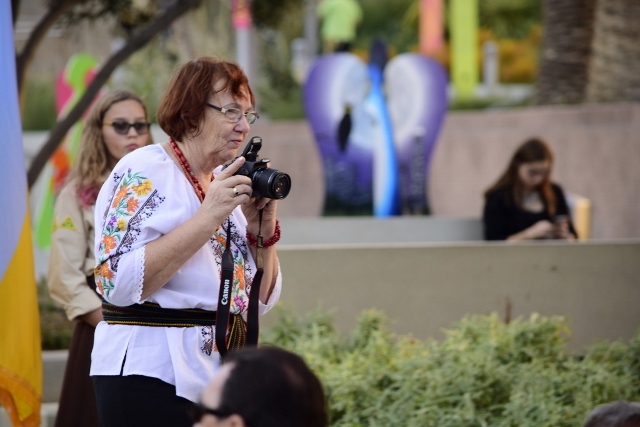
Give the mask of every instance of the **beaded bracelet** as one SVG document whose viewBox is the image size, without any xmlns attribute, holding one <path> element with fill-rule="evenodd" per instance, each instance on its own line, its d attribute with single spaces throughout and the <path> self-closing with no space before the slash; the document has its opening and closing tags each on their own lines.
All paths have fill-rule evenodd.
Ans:
<svg viewBox="0 0 640 427">
<path fill-rule="evenodd" d="M 281 231 L 279 222 L 276 218 L 276 223 L 274 235 L 269 239 L 263 242 L 263 248 L 266 248 L 272 246 L 280 240 Z M 250 246 L 256 247 L 258 242 L 256 237 L 247 231 L 246 236 L 247 241 Z"/>
</svg>

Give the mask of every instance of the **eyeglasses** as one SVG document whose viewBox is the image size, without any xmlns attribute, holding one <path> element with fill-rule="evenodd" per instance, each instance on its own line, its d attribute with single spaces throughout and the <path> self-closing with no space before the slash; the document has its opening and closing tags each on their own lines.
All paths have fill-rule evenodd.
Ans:
<svg viewBox="0 0 640 427">
<path fill-rule="evenodd" d="M 259 112 L 251 111 L 244 113 L 240 110 L 235 108 L 229 108 L 219 107 L 214 105 L 207 102 L 206 104 L 212 108 L 224 114 L 227 119 L 234 123 L 240 121 L 241 117 L 244 116 L 249 124 L 253 124 L 259 117 Z"/>
<path fill-rule="evenodd" d="M 530 178 L 535 178 L 539 176 L 544 176 L 550 173 L 550 169 L 546 168 L 532 168 L 527 171 L 528 174 Z"/>
<path fill-rule="evenodd" d="M 225 410 L 210 408 L 206 406 L 199 402 L 191 402 L 187 409 L 188 414 L 191 418 L 193 422 L 199 422 L 205 414 L 209 414 L 215 416 L 219 418 L 225 418 L 231 416 L 232 412 Z"/>
<path fill-rule="evenodd" d="M 103 125 L 112 126 L 117 134 L 122 135 L 127 135 L 132 127 L 133 127 L 138 135 L 143 135 L 148 133 L 149 129 L 150 123 L 145 122 L 141 122 L 129 123 L 125 121 L 116 121 L 112 122 L 103 122 Z"/>
</svg>

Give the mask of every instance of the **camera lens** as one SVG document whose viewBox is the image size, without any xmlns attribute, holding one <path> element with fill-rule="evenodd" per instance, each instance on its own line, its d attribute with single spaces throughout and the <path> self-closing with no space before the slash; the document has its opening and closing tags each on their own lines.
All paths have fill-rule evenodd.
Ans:
<svg viewBox="0 0 640 427">
<path fill-rule="evenodd" d="M 291 186 L 291 180 L 289 175 L 274 169 L 268 168 L 265 168 L 256 170 L 252 177 L 252 186 L 254 191 L 260 195 L 272 199 L 284 199 L 289 193 Z"/>
<path fill-rule="evenodd" d="M 291 181 L 289 175 L 282 173 L 278 172 L 275 177 L 273 181 L 272 188 L 272 192 L 275 197 L 272 198 L 279 199 L 284 199 L 288 194 L 290 190 L 291 186 Z"/>
</svg>

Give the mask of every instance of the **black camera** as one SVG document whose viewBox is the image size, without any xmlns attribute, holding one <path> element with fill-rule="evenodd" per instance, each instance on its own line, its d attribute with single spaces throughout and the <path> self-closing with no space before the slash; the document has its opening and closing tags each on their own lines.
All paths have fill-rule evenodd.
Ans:
<svg viewBox="0 0 640 427">
<path fill-rule="evenodd" d="M 251 178 L 253 192 L 252 197 L 259 196 L 274 199 L 284 199 L 289 193 L 291 186 L 291 180 L 289 175 L 278 170 L 267 167 L 270 159 L 259 159 L 258 153 L 262 146 L 262 138 L 255 136 L 249 141 L 243 151 L 241 156 L 245 158 L 245 162 L 233 175 L 242 175 Z M 231 163 L 224 165 L 223 170 L 231 164 Z"/>
</svg>

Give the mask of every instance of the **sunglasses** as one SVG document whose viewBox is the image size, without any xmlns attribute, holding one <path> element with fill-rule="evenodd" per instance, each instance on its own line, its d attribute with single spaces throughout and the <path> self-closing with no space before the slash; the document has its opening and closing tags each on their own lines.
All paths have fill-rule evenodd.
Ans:
<svg viewBox="0 0 640 427">
<path fill-rule="evenodd" d="M 231 416 L 232 412 L 225 410 L 210 408 L 206 406 L 199 402 L 192 402 L 187 408 L 187 412 L 190 417 L 194 423 L 200 421 L 204 415 L 208 414 L 215 416 L 219 418 L 225 418 Z"/>
<path fill-rule="evenodd" d="M 143 135 L 148 133 L 149 129 L 150 123 L 145 122 L 141 122 L 131 123 L 124 121 L 116 121 L 112 122 L 103 122 L 103 125 L 112 126 L 117 134 L 122 135 L 127 135 L 132 127 L 133 127 L 138 135 Z"/>
</svg>

